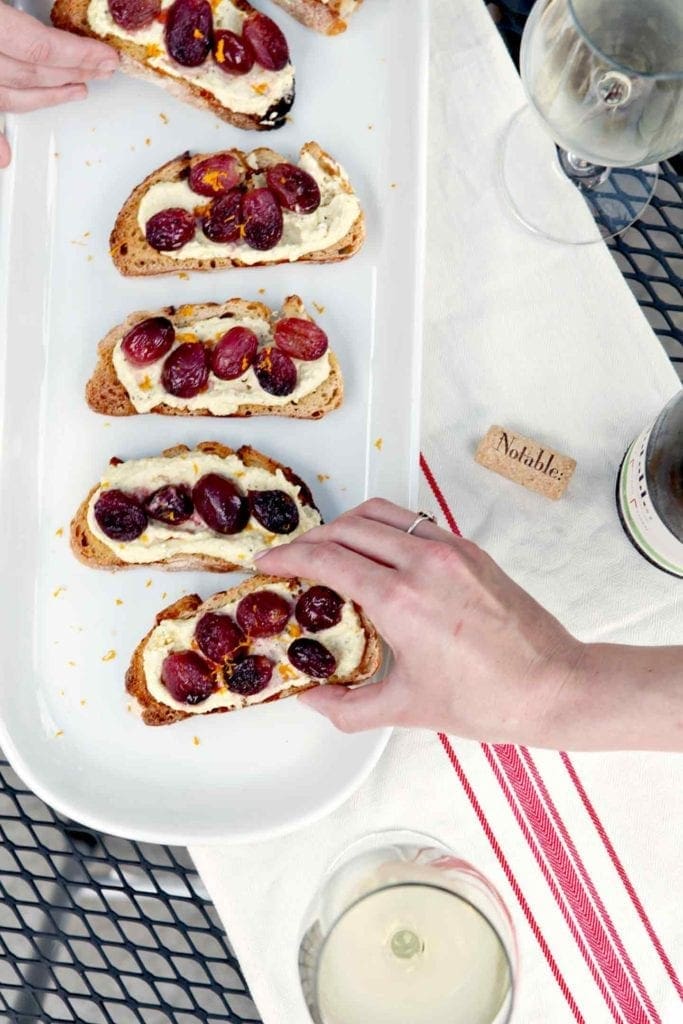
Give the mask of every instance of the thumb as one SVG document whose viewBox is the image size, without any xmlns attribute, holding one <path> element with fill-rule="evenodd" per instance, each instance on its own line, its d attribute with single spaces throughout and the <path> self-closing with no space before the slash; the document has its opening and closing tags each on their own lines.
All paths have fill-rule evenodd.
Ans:
<svg viewBox="0 0 683 1024">
<path fill-rule="evenodd" d="M 320 686 L 305 692 L 299 697 L 300 701 L 329 719 L 335 727 L 341 731 L 351 733 L 393 724 L 390 690 L 394 676 L 377 683 L 372 683 L 352 689 L 338 684 Z"/>
</svg>

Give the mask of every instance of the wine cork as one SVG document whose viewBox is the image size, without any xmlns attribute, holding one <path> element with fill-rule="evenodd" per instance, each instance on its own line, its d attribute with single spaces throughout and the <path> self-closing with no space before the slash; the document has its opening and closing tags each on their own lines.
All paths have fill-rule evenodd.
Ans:
<svg viewBox="0 0 683 1024">
<path fill-rule="evenodd" d="M 525 487 L 556 501 L 563 495 L 576 468 L 576 461 L 535 440 L 521 435 L 505 427 L 493 425 L 479 444 L 474 458 L 477 463 Z"/>
</svg>

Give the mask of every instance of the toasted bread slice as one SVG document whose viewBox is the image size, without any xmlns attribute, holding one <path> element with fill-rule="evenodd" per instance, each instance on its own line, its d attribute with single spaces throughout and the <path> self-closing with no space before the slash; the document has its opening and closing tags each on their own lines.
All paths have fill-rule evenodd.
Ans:
<svg viewBox="0 0 683 1024">
<path fill-rule="evenodd" d="M 231 320 L 243 317 L 259 317 L 272 323 L 280 317 L 263 303 L 234 298 L 222 303 L 210 302 L 176 307 L 170 306 L 154 311 L 140 311 L 130 314 L 124 322 L 111 329 L 99 345 L 97 366 L 85 389 L 86 401 L 93 411 L 110 416 L 133 416 L 137 411 L 116 371 L 112 355 L 116 345 L 135 324 L 150 317 L 163 316 L 171 320 L 178 333 L 188 329 L 200 321 L 217 317 L 225 319 L 225 330 L 229 330 Z M 335 354 L 329 352 L 330 374 L 315 390 L 298 400 L 280 404 L 244 403 L 228 416 L 233 417 L 246 417 L 268 415 L 307 419 L 318 419 L 341 405 L 343 400 L 343 381 L 340 367 Z M 213 416 L 218 415 L 205 408 L 180 408 L 161 402 L 150 410 L 155 414 L 189 416 Z M 312 320 L 299 296 L 289 296 L 284 301 L 280 316 Z"/>
<path fill-rule="evenodd" d="M 277 249 L 263 253 L 263 259 L 255 262 L 245 262 L 236 256 L 183 257 L 181 249 L 176 256 L 156 250 L 147 242 L 138 222 L 139 207 L 144 196 L 155 184 L 166 182 L 182 182 L 188 177 L 191 165 L 214 155 L 205 153 L 195 155 L 185 152 L 152 172 L 133 190 L 118 215 L 110 237 L 110 252 L 117 269 L 125 276 L 159 275 L 190 270 L 206 271 L 237 267 L 268 266 L 291 262 L 329 263 L 348 259 L 360 249 L 365 237 L 365 221 L 362 210 L 341 240 L 329 247 L 306 253 L 293 261 L 285 257 L 277 258 Z M 339 191 L 354 196 L 354 191 L 340 166 L 315 142 L 308 142 L 301 149 L 301 156 L 307 153 L 323 173 L 334 178 Z M 248 163 L 253 174 L 274 164 L 286 161 L 284 157 L 270 149 L 262 147 L 249 154 L 238 150 L 230 151 Z M 284 217 L 301 215 L 291 215 L 285 210 Z M 197 205 L 201 204 L 201 197 L 197 196 Z"/>
<path fill-rule="evenodd" d="M 284 10 L 305 25 L 319 32 L 329 35 L 336 35 L 344 32 L 348 27 L 345 19 L 352 14 L 361 4 L 363 0 L 273 0 Z"/>
<path fill-rule="evenodd" d="M 216 594 L 204 602 L 196 594 L 183 597 L 156 615 L 155 624 L 135 649 L 125 679 L 127 691 L 136 699 L 145 724 L 152 726 L 167 725 L 195 715 L 170 706 L 154 698 L 149 690 L 143 662 L 145 648 L 157 626 L 165 620 L 185 620 L 199 617 L 207 612 L 216 612 L 226 605 L 270 584 L 290 582 L 269 576 L 255 576 L 226 591 Z M 305 684 L 291 687 L 270 695 L 265 691 L 262 697 L 251 704 L 269 703 L 292 696 L 319 685 L 354 685 L 370 679 L 378 670 L 382 661 L 382 643 L 376 629 L 359 606 L 352 602 L 365 636 L 365 645 L 361 660 L 351 676 L 340 678 L 334 676 L 325 681 L 311 680 Z M 215 714 L 240 709 L 224 707 L 216 707 L 201 714 Z M 302 581 L 292 580 L 291 585 L 297 586 Z"/>
<path fill-rule="evenodd" d="M 130 562 L 120 559 L 110 547 L 92 533 L 88 521 L 88 510 L 91 499 L 101 485 L 97 484 L 90 491 L 79 507 L 70 525 L 70 537 L 71 549 L 79 561 L 91 568 L 114 571 L 141 567 L 158 568 L 168 571 L 244 572 L 249 566 L 243 562 L 232 562 L 213 555 L 179 553 L 157 561 Z M 236 450 L 214 441 L 199 443 L 194 450 L 224 458 L 237 455 L 245 467 L 255 467 L 273 473 L 280 469 L 287 481 L 298 489 L 298 502 L 317 513 L 317 520 L 323 522 L 309 488 L 303 480 L 291 469 L 249 446 L 244 446 Z M 162 457 L 171 459 L 192 451 L 184 445 L 178 445 L 162 452 Z M 113 459 L 112 464 L 119 464 L 121 460 Z"/>
<path fill-rule="evenodd" d="M 284 93 L 272 97 L 273 101 L 262 114 L 246 113 L 233 109 L 221 102 L 217 96 L 202 86 L 200 77 L 197 81 L 190 75 L 180 77 L 150 63 L 150 46 L 115 33 L 116 26 L 112 24 L 112 31 L 99 33 L 92 28 L 88 18 L 90 0 L 56 0 L 51 11 L 51 20 L 56 27 L 79 35 L 102 39 L 120 53 L 120 67 L 123 72 L 155 83 L 163 87 L 175 97 L 201 109 L 207 109 L 223 120 L 241 129 L 263 131 L 279 128 L 284 124 L 294 102 L 295 94 L 293 76 L 291 84 Z M 232 7 L 248 16 L 255 10 L 247 0 L 231 0 Z M 264 69 L 261 77 L 268 78 L 268 73 Z M 209 54 L 207 61 L 213 62 L 213 57 Z"/>
</svg>

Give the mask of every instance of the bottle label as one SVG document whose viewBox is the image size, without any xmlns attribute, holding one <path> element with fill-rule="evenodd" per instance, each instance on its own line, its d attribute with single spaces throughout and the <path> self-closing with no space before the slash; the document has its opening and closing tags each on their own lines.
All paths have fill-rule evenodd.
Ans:
<svg viewBox="0 0 683 1024">
<path fill-rule="evenodd" d="M 648 443 L 652 428 L 648 427 L 634 442 L 625 457 L 621 469 L 619 484 L 619 503 L 624 525 L 637 546 L 651 562 L 668 572 L 683 578 L 683 543 L 674 536 L 659 516 L 652 502 L 646 480 L 646 459 Z"/>
</svg>

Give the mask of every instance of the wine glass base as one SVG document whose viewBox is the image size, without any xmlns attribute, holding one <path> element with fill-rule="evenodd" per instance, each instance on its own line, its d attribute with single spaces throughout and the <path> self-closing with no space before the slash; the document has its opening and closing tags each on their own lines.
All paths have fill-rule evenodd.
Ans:
<svg viewBox="0 0 683 1024">
<path fill-rule="evenodd" d="M 528 230 L 547 239 L 575 245 L 588 245 L 618 236 L 639 220 L 654 195 L 659 173 L 658 165 L 636 168 L 595 168 L 591 171 L 571 164 L 574 158 L 556 146 L 540 117 L 532 106 L 526 106 L 514 116 L 503 139 L 500 169 L 502 187 L 511 211 Z"/>
</svg>

